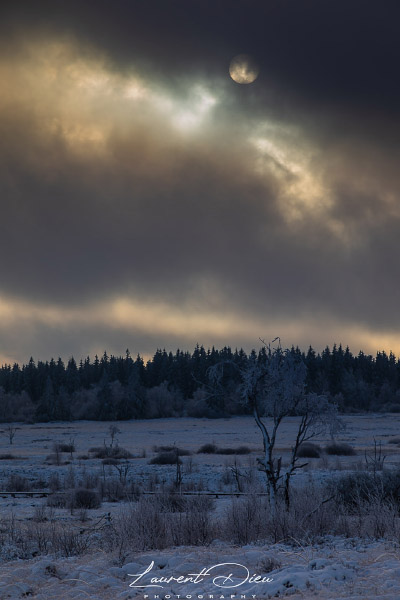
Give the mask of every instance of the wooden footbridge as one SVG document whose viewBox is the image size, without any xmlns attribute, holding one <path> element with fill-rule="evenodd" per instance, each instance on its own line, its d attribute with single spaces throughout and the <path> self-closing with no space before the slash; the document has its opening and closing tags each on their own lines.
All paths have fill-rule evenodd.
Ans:
<svg viewBox="0 0 400 600">
<path fill-rule="evenodd" d="M 172 494 L 169 491 L 164 494 L 179 496 L 205 496 L 217 498 L 224 497 L 258 496 L 266 496 L 269 494 L 262 492 L 253 493 L 237 492 L 202 491 L 177 491 Z M 19 498 L 30 497 L 43 498 L 55 494 L 59 495 L 67 492 L 59 491 L 55 492 L 44 490 L 36 490 L 34 491 L 0 491 L 0 498 Z M 139 495 L 159 495 L 163 493 L 162 491 L 144 491 L 139 493 Z"/>
</svg>

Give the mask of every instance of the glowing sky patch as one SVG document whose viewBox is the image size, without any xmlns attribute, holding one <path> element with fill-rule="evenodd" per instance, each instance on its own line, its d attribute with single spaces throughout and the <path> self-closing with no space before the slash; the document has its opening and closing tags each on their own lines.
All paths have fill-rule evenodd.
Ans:
<svg viewBox="0 0 400 600">
<path fill-rule="evenodd" d="M 247 344 L 251 344 L 258 334 L 263 333 L 270 337 L 277 331 L 281 334 L 283 339 L 291 339 L 296 343 L 315 327 L 315 318 L 303 315 L 300 321 L 294 316 L 290 319 L 275 318 L 273 325 L 265 320 L 256 320 L 244 311 L 240 313 L 220 311 L 206 307 L 202 309 L 189 303 L 179 308 L 171 304 L 156 302 L 145 305 L 139 300 L 128 298 L 113 298 L 108 301 L 80 307 L 72 307 L 30 303 L 2 298 L 0 304 L 1 332 L 9 326 L 15 327 L 24 342 L 34 340 L 37 332 L 55 329 L 60 332 L 67 331 L 72 328 L 73 332 L 84 331 L 101 327 L 111 335 L 113 331 L 125 332 L 133 337 L 146 335 L 151 328 L 155 329 L 162 340 L 170 337 L 175 340 L 179 339 L 190 347 L 196 344 L 196 339 L 201 339 L 210 344 L 213 339 L 221 345 L 225 345 L 229 339 L 235 340 L 242 339 Z M 366 352 L 374 353 L 375 349 L 390 346 L 395 353 L 400 353 L 400 343 L 397 336 L 389 331 L 381 332 L 366 329 L 360 325 L 344 325 L 325 314 L 325 328 L 323 332 L 316 330 L 309 339 L 316 348 L 324 344 L 325 336 L 335 334 L 345 338 L 350 335 Z M 99 345 L 87 344 L 80 346 L 82 353 L 101 354 L 105 349 Z M 150 356 L 152 351 L 149 347 L 144 354 Z M 45 353 L 41 358 L 46 359 Z"/>
</svg>

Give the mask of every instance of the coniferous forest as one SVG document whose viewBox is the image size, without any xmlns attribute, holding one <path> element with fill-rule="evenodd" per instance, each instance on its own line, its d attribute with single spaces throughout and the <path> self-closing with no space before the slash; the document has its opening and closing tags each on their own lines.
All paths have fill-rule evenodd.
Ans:
<svg viewBox="0 0 400 600">
<path fill-rule="evenodd" d="M 240 374 L 250 357 L 242 350 L 228 348 L 207 350 L 197 345 L 193 352 L 157 350 L 152 359 L 145 362 L 139 355 L 133 359 L 127 349 L 125 356 L 108 356 L 106 352 L 99 358 L 81 360 L 79 364 L 71 357 L 66 364 L 61 359 L 35 363 L 32 357 L 27 365 L 3 365 L 0 370 L 0 422 L 23 421 L 28 422 L 62 420 L 118 420 L 190 416 L 215 418 L 246 413 L 246 407 L 242 404 L 239 390 Z M 335 345 L 332 350 L 327 347 L 322 353 L 317 353 L 310 347 L 307 352 L 292 347 L 291 351 L 304 361 L 307 368 L 306 391 L 326 395 L 335 401 L 341 412 L 361 412 L 365 411 L 400 412 L 400 360 L 391 353 L 378 352 L 375 357 L 360 352 L 355 356 L 349 350 Z M 222 379 L 213 387 L 208 376 L 209 369 L 218 363 L 224 363 Z M 262 359 L 264 348 L 257 355 Z"/>
</svg>

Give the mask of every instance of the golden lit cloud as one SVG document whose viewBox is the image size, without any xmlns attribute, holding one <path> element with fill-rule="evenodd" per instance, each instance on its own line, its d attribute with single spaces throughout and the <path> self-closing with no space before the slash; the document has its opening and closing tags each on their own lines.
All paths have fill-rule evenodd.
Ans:
<svg viewBox="0 0 400 600">
<path fill-rule="evenodd" d="M 0 106 L 4 108 L 16 103 L 28 107 L 40 127 L 41 135 L 58 136 L 65 141 L 70 150 L 79 153 L 89 152 L 101 153 L 106 150 L 110 135 L 117 131 L 135 130 L 135 125 L 147 123 L 151 128 L 154 117 L 165 126 L 190 131 L 204 125 L 208 115 L 217 102 L 217 98 L 203 85 L 193 84 L 186 99 L 177 97 L 136 73 L 121 74 L 114 71 L 107 59 L 99 53 L 67 40 L 62 42 L 47 42 L 25 43 L 20 54 L 12 60 L 0 61 L 0 78 L 8 83 L 0 98 Z"/>
<path fill-rule="evenodd" d="M 300 221 L 307 218 L 311 215 L 318 218 L 325 217 L 334 203 L 329 190 L 324 184 L 322 177 L 317 172 L 315 160 L 318 155 L 317 149 L 313 149 L 298 129 L 284 128 L 265 123 L 261 129 L 265 132 L 262 136 L 252 137 L 250 141 L 256 149 L 257 153 L 256 170 L 261 176 L 266 175 L 270 177 L 272 173 L 281 183 L 278 199 L 280 210 L 289 223 Z"/>
</svg>

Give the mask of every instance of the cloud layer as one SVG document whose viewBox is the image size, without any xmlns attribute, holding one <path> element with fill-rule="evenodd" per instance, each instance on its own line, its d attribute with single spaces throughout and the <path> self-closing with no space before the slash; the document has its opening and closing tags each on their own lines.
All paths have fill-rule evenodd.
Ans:
<svg viewBox="0 0 400 600">
<path fill-rule="evenodd" d="M 373 25 L 370 9 L 353 2 L 346 22 L 342 22 L 342 2 L 328 9 L 331 21 L 313 2 L 309 20 L 295 8 L 278 11 L 272 2 L 235 2 L 224 30 L 223 5 L 194 2 L 186 12 L 182 3 L 169 3 L 172 13 L 165 14 L 165 3 L 117 3 L 113 12 L 108 3 L 96 3 L 97 11 L 72 3 L 68 16 L 57 4 L 43 2 L 34 14 L 28 8 L 20 15 L 10 6 L 3 16 L 7 31 L 0 60 L 0 174 L 2 266 L 0 296 L 1 360 L 13 361 L 107 351 L 151 354 L 157 346 L 191 348 L 195 343 L 257 346 L 257 339 L 280 336 L 287 345 L 349 344 L 353 351 L 385 349 L 400 353 L 397 272 L 399 248 L 399 170 L 397 85 L 389 75 L 390 54 L 378 72 L 371 69 L 392 43 L 390 18 L 382 13 L 376 36 L 367 43 L 366 34 Z M 262 70 L 253 86 L 239 86 L 227 75 L 230 58 L 243 50 L 255 53 Z M 361 13 L 366 23 L 353 40 L 351 24 Z M 244 32 L 239 29 L 239 17 L 246 6 Z M 180 22 L 172 17 L 179 6 Z M 262 35 L 263 23 L 272 37 Z M 329 22 L 333 29 L 326 38 Z"/>
</svg>

